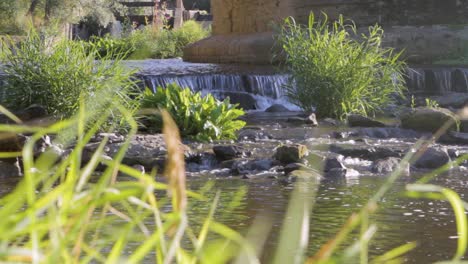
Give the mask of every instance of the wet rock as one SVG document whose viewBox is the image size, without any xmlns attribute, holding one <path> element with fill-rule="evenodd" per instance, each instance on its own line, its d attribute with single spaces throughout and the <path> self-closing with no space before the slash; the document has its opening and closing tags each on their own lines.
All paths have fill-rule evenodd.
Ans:
<svg viewBox="0 0 468 264">
<path fill-rule="evenodd" d="M 89 163 L 93 157 L 96 151 L 97 150 L 92 150 L 88 149 L 84 148 L 86 149 L 83 149 L 81 157 L 81 165 L 82 167 Z M 103 153 L 99 157 L 100 160 L 96 168 L 96 171 L 104 171 L 107 167 L 107 165 L 102 161 L 110 161 L 113 159 Z M 69 154 L 68 152 L 67 156 Z"/>
<path fill-rule="evenodd" d="M 390 157 L 397 157 L 401 158 L 405 154 L 405 150 L 399 149 L 395 149 L 383 147 L 367 146 L 362 146 L 354 145 L 350 146 L 340 145 L 330 145 L 330 151 L 340 154 L 346 157 L 346 156 L 358 158 L 373 161 Z"/>
<path fill-rule="evenodd" d="M 316 115 L 313 113 L 306 117 L 289 117 L 287 120 L 288 123 L 297 124 L 306 124 L 314 126 L 318 126 L 318 121 L 317 123 Z"/>
<path fill-rule="evenodd" d="M 346 139 L 350 137 L 360 136 L 354 131 L 334 131 L 330 133 L 330 137 L 336 139 Z"/>
<path fill-rule="evenodd" d="M 15 177 L 23 176 L 22 175 L 22 171 L 18 162 L 13 163 L 2 161 L 0 161 L 0 178 Z"/>
<path fill-rule="evenodd" d="M 434 169 L 439 168 L 439 167 L 444 165 L 450 161 L 450 158 L 446 150 L 438 149 L 431 147 L 430 147 L 423 153 L 421 157 L 414 162 L 414 166 L 418 168 L 427 169 Z"/>
<path fill-rule="evenodd" d="M 272 139 L 273 137 L 272 135 L 265 131 L 254 129 L 244 129 L 240 131 L 238 135 L 238 140 L 242 141 L 247 140 L 247 141 L 251 140 L 252 141 L 263 140 Z"/>
<path fill-rule="evenodd" d="M 265 112 L 274 113 L 289 112 L 292 110 L 290 110 L 286 107 L 280 104 L 273 104 L 265 110 Z"/>
<path fill-rule="evenodd" d="M 186 163 L 187 171 L 193 172 L 197 171 L 206 170 L 211 170 L 216 167 L 217 167 L 219 163 L 217 158 L 215 154 L 207 152 L 203 152 L 199 153 L 195 153 L 191 155 L 185 159 Z"/>
<path fill-rule="evenodd" d="M 128 150 L 122 162 L 126 165 L 132 166 L 138 164 L 142 164 L 149 172 L 154 166 L 160 169 L 163 167 L 165 156 L 167 152 L 163 136 L 162 134 L 156 134 L 154 135 L 137 135 L 131 138 Z M 105 155 L 112 157 L 119 151 L 123 144 L 123 141 L 118 143 L 110 143 L 105 148 Z M 191 152 L 189 147 L 181 144 L 180 149 L 189 156 Z M 91 143 L 87 148 L 92 148 Z"/>
<path fill-rule="evenodd" d="M 464 120 L 460 120 L 460 132 L 468 133 L 468 119 L 462 119 Z"/>
<path fill-rule="evenodd" d="M 397 138 L 414 139 L 419 138 L 424 135 L 424 133 L 413 130 L 407 129 L 388 127 L 383 128 L 383 127 L 379 128 L 378 127 L 374 128 L 362 128 L 357 130 L 352 134 L 355 136 L 383 139 L 393 138 Z"/>
<path fill-rule="evenodd" d="M 337 126 L 338 126 L 342 125 L 341 121 L 334 119 L 330 118 L 326 118 L 321 121 L 326 125 Z"/>
<path fill-rule="evenodd" d="M 449 132 L 441 136 L 438 140 L 438 142 L 446 144 L 453 144 L 464 145 L 468 145 L 468 133 L 457 132 L 453 131 L 449 131 Z"/>
<path fill-rule="evenodd" d="M 429 99 L 436 101 L 439 105 L 440 106 L 446 108 L 461 108 L 465 106 L 467 104 L 468 100 L 468 94 L 464 93 L 448 93 L 441 96 L 434 96 Z"/>
<path fill-rule="evenodd" d="M 457 120 L 456 116 L 450 111 L 446 109 L 440 108 L 428 108 L 425 107 L 421 108 L 417 108 L 401 117 L 401 128 L 412 129 L 419 131 L 430 132 L 436 132 L 440 128 L 447 122 L 452 122 L 452 128 L 454 128 Z"/>
<path fill-rule="evenodd" d="M 359 172 L 353 169 L 347 168 L 333 168 L 325 173 L 325 177 L 328 178 L 341 178 L 352 177 L 356 177 L 360 175 Z"/>
<path fill-rule="evenodd" d="M 324 172 L 328 172 L 335 169 L 346 169 L 346 167 L 343 163 L 343 157 L 341 156 L 337 156 L 339 157 L 328 158 L 326 159 L 324 167 Z"/>
<path fill-rule="evenodd" d="M 218 159 L 222 161 L 236 158 L 240 158 L 246 156 L 245 149 L 239 146 L 231 145 L 219 145 L 213 147 L 213 151 Z"/>
<path fill-rule="evenodd" d="M 403 170 L 408 172 L 409 175 L 409 164 L 399 164 L 401 163 L 401 159 L 393 157 L 389 157 L 389 158 L 378 160 L 373 162 L 371 166 L 371 171 L 374 173 L 384 174 L 385 173 L 390 173 L 394 171 L 398 166 L 404 166 L 408 168 Z"/>
<path fill-rule="evenodd" d="M 109 143 L 120 143 L 125 141 L 125 137 L 123 135 L 116 133 L 99 133 L 93 138 L 92 142 L 101 142 L 105 138 L 107 137 Z"/>
<path fill-rule="evenodd" d="M 254 95 L 244 92 L 222 91 L 217 91 L 212 93 L 215 94 L 218 99 L 223 100 L 229 97 L 230 103 L 235 104 L 239 104 L 240 107 L 245 110 L 253 110 L 257 109 L 257 100 L 252 96 Z"/>
<path fill-rule="evenodd" d="M 232 164 L 232 171 L 237 174 L 241 175 L 259 173 L 257 172 L 267 171 L 278 164 L 275 160 L 271 159 L 237 159 L 239 160 L 234 160 Z"/>
<path fill-rule="evenodd" d="M 304 157 L 308 155 L 308 148 L 304 145 L 298 144 L 294 144 L 296 145 L 287 145 L 278 147 L 274 155 L 274 158 L 279 161 L 283 164 L 295 163 L 298 162 Z"/>
<path fill-rule="evenodd" d="M 362 115 L 356 114 L 351 114 L 347 116 L 347 121 L 349 126 L 352 127 L 383 127 L 387 126 L 383 123 Z"/>
<path fill-rule="evenodd" d="M 0 139 L 0 152 L 16 152 L 21 151 L 23 147 L 29 138 L 29 137 L 19 134 L 2 134 L 2 139 Z"/>
</svg>

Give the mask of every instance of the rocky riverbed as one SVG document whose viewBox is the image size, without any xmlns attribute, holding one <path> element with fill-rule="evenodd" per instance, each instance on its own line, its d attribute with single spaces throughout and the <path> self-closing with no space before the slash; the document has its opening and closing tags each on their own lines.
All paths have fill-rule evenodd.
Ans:
<svg viewBox="0 0 468 264">
<path fill-rule="evenodd" d="M 286 182 L 294 180 L 296 170 L 308 173 L 318 173 L 324 178 L 355 177 L 362 175 L 384 176 L 393 171 L 399 166 L 403 166 L 405 174 L 437 168 L 463 155 L 468 153 L 468 133 L 456 132 L 456 116 L 446 109 L 424 108 L 406 109 L 400 118 L 382 122 L 357 115 L 349 115 L 346 123 L 331 119 L 317 120 L 300 112 L 289 112 L 278 106 L 265 112 L 251 112 L 245 118 L 249 125 L 239 131 L 237 140 L 205 143 L 185 141 L 183 147 L 185 155 L 187 173 L 189 177 L 206 176 L 214 177 L 269 178 Z M 149 172 L 153 169 L 162 172 L 164 167 L 166 152 L 163 134 L 139 134 L 130 138 L 130 146 L 123 161 L 124 164 Z M 107 136 L 108 140 L 101 160 L 111 160 L 125 141 L 125 135 L 113 133 L 102 133 L 95 136 L 85 148 L 82 159 L 83 164 L 87 163 L 102 140 Z M 430 139 L 437 128 L 448 122 L 449 131 L 436 142 L 427 145 L 417 160 L 402 165 L 401 160 L 406 153 L 419 151 L 414 148 L 414 143 L 421 138 Z M 12 177 L 21 175 L 21 160 L 13 159 L 2 159 L 0 163 L 0 177 Z M 0 141 L 0 151 L 19 151 L 29 137 L 24 135 L 12 135 Z M 35 156 L 49 149 L 62 156 L 66 156 L 71 149 L 55 145 L 49 137 L 45 137 L 36 145 Z M 24 110 L 21 116 L 38 118 Z M 459 169 L 468 168 L 468 163 L 461 163 Z M 97 170 L 105 169 L 105 165 L 101 164 Z M 36 113 L 37 109 L 31 110 Z"/>
</svg>

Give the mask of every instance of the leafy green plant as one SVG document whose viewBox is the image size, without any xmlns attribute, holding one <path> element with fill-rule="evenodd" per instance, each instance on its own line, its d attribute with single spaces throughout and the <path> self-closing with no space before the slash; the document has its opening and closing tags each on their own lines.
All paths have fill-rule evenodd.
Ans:
<svg viewBox="0 0 468 264">
<path fill-rule="evenodd" d="M 5 50 L 4 58 L 6 62 L 4 69 L 7 84 L 4 88 L 5 104 L 12 109 L 20 109 L 35 104 L 43 105 L 51 115 L 59 118 L 70 117 L 75 114 L 79 107 L 80 100 L 106 104 L 113 102 L 118 102 L 129 107 L 136 107 L 130 95 L 136 90 L 136 85 L 132 78 L 133 72 L 129 71 L 120 64 L 121 58 L 109 53 L 99 61 L 93 60 L 99 51 L 95 49 L 87 50 L 79 43 L 63 40 L 55 42 L 53 38 L 46 38 L 33 31 L 27 37 L 18 44 L 10 39 L 2 42 L 2 46 L 10 47 Z M 108 91 L 106 100 L 96 100 L 96 96 L 103 91 Z M 89 103 L 90 111 L 97 107 Z"/>
<path fill-rule="evenodd" d="M 358 36 L 355 24 L 345 22 L 342 16 L 336 21 L 329 22 L 325 13 L 322 20 L 317 20 L 312 12 L 307 27 L 297 24 L 293 18 L 286 19 L 277 40 L 284 51 L 286 69 L 292 74 L 292 81 L 286 89 L 290 99 L 305 110 L 314 111 L 320 116 L 343 118 L 348 113 L 372 114 L 394 100 L 395 96 L 403 96 L 404 86 L 403 74 L 404 64 L 399 58 L 401 53 L 395 54 L 392 49 L 385 49 L 381 47 L 381 41 L 384 32 L 378 25 L 370 27 L 367 35 Z"/>
<path fill-rule="evenodd" d="M 134 40 L 131 38 L 124 38 L 122 39 L 114 38 L 108 37 L 94 37 L 89 41 L 85 42 L 85 41 L 82 42 L 85 47 L 87 53 L 95 55 L 97 59 L 123 59 L 127 58 L 130 54 L 136 50 Z"/>
<path fill-rule="evenodd" d="M 434 108 L 438 108 L 439 106 L 438 102 L 429 98 L 425 98 L 426 107 Z"/>
<path fill-rule="evenodd" d="M 167 109 L 174 119 L 176 123 L 181 129 L 182 135 L 198 140 L 206 141 L 208 140 L 231 139 L 236 137 L 235 132 L 244 126 L 245 122 L 236 119 L 244 114 L 244 110 L 236 109 L 237 105 L 230 104 L 228 99 L 221 102 L 209 94 L 203 98 L 200 93 L 194 93 L 188 88 L 182 88 L 176 84 L 169 84 L 166 88 L 158 87 L 154 93 L 150 90 L 146 89 L 143 96 L 141 104 L 141 108 L 156 108 Z M 150 120 L 151 127 L 157 130 L 161 129 L 161 118 L 157 115 L 150 115 L 146 117 Z"/>
</svg>

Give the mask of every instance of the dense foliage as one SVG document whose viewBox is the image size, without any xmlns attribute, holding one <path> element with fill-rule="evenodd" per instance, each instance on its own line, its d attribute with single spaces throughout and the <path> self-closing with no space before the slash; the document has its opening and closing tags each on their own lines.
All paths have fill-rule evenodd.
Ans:
<svg viewBox="0 0 468 264">
<path fill-rule="evenodd" d="M 190 44 L 206 37 L 210 34 L 209 30 L 203 28 L 201 25 L 194 21 L 188 21 L 183 24 L 181 28 L 170 30 L 160 30 L 154 31 L 151 27 L 147 27 L 143 30 L 139 30 L 134 32 L 127 38 L 129 42 L 134 43 L 134 47 L 135 51 L 130 55 L 130 59 L 163 58 L 161 59 L 167 58 L 182 57 L 184 47 Z"/>
<path fill-rule="evenodd" d="M 131 103 L 130 94 L 135 87 L 135 83 L 130 79 L 133 73 L 120 65 L 120 59 L 109 53 L 99 61 L 94 61 L 96 50 L 86 52 L 84 47 L 80 43 L 64 40 L 56 41 L 52 38 L 44 38 L 35 32 L 31 32 L 28 37 L 17 43 L 12 40 L 3 41 L 4 51 L 4 59 L 6 63 L 4 69 L 7 83 L 4 88 L 4 104 L 13 109 L 21 109 L 36 104 L 44 106 L 50 114 L 60 118 L 69 117 L 76 113 L 81 101 L 95 102 L 95 104 L 107 104 L 112 102 L 117 102 L 127 106 Z M 110 91 L 104 99 L 98 95 L 104 91 Z"/>
<path fill-rule="evenodd" d="M 0 33 L 13 34 L 18 35 L 25 28 L 29 27 L 32 23 L 36 26 L 59 26 L 65 23 L 76 23 L 82 20 L 87 20 L 91 19 L 102 26 L 106 26 L 115 20 L 114 13 L 125 13 L 125 7 L 120 4 L 118 0 L 82 0 L 78 1 L 68 0 L 0 0 L 0 17 L 2 18 L 0 22 Z"/>
<path fill-rule="evenodd" d="M 312 12 L 307 28 L 294 22 L 293 18 L 286 19 L 278 39 L 281 46 L 285 53 L 287 71 L 291 72 L 293 80 L 287 88 L 287 93 L 291 100 L 306 110 L 310 111 L 315 110 L 319 116 L 325 116 L 342 118 L 348 113 L 371 114 L 392 102 L 397 95 L 402 95 L 404 88 L 403 72 L 404 63 L 398 60 L 401 53 L 395 54 L 392 49 L 381 48 L 381 41 L 384 31 L 378 26 L 370 27 L 367 35 L 359 36 L 355 25 L 344 21 L 343 17 L 329 23 L 326 16 L 321 20 L 317 20 Z"/>
<path fill-rule="evenodd" d="M 107 58 L 115 59 L 120 58 L 124 59 L 129 57 L 131 53 L 136 50 L 134 40 L 130 38 L 124 38 L 98 37 L 93 37 L 88 41 L 82 41 L 82 43 L 85 47 L 87 54 L 92 54 L 96 56 L 96 59 Z"/>
<path fill-rule="evenodd" d="M 183 56 L 183 50 L 185 46 L 208 36 L 210 30 L 203 29 L 201 25 L 193 21 L 186 21 L 180 29 L 166 30 L 156 30 L 150 25 L 141 30 L 136 30 L 127 32 L 121 37 L 113 37 L 109 36 L 101 37 L 93 37 L 88 41 L 81 41 L 86 48 L 92 52 L 97 50 L 97 59 L 108 55 L 119 56 L 125 59 L 146 59 L 150 58 L 159 59 L 179 57 Z"/>
<path fill-rule="evenodd" d="M 224 139 L 231 139 L 236 137 L 235 133 L 245 125 L 245 122 L 236 119 L 244 114 L 244 110 L 236 109 L 237 105 L 230 104 L 228 99 L 223 101 L 219 101 L 209 94 L 203 97 L 200 93 L 194 93 L 188 88 L 182 88 L 176 84 L 169 84 L 166 88 L 158 87 L 154 93 L 148 88 L 144 93 L 141 105 L 142 108 L 157 108 L 166 109 L 171 114 L 181 131 L 182 135 L 191 138 L 202 141 Z M 161 130 L 162 123 L 158 115 L 151 115 L 147 117 L 154 129 Z"/>
</svg>

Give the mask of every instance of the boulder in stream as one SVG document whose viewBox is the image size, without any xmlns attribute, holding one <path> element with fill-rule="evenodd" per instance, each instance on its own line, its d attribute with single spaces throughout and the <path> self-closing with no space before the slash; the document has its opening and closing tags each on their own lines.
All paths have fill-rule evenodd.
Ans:
<svg viewBox="0 0 468 264">
<path fill-rule="evenodd" d="M 441 108 L 421 107 L 413 109 L 411 112 L 404 114 L 401 118 L 401 128 L 412 129 L 419 131 L 430 132 L 434 133 L 442 127 L 442 126 L 448 122 L 452 123 L 452 128 L 454 128 L 457 121 L 456 116 L 450 111 L 446 109 Z"/>
<path fill-rule="evenodd" d="M 291 112 L 288 108 L 280 104 L 273 104 L 265 110 L 265 112 L 274 113 Z"/>
<path fill-rule="evenodd" d="M 245 149 L 239 146 L 233 145 L 218 145 L 213 147 L 213 151 L 215 154 L 218 160 L 224 161 L 236 158 L 240 158 L 246 156 L 246 154 Z"/>
<path fill-rule="evenodd" d="M 429 147 L 422 155 L 421 157 L 414 162 L 414 166 L 418 168 L 425 169 L 435 169 L 440 167 L 450 162 L 450 158 L 446 150 L 434 148 L 435 147 Z"/>
<path fill-rule="evenodd" d="M 279 146 L 276 150 L 275 155 L 274 153 L 274 158 L 279 161 L 283 164 L 288 164 L 293 163 L 300 162 L 302 158 L 308 155 L 308 148 L 304 145 L 298 144 L 294 144 L 292 145 L 287 145 Z"/>
</svg>

